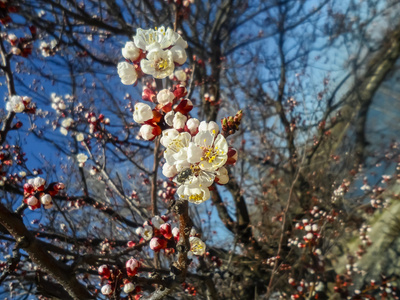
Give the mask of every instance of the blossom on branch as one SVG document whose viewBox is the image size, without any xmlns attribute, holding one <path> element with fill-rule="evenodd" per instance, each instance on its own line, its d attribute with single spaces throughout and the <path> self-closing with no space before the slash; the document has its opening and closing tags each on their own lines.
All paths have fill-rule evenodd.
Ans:
<svg viewBox="0 0 400 300">
<path fill-rule="evenodd" d="M 6 107 L 7 111 L 18 113 L 20 113 L 24 111 L 25 110 L 25 106 L 23 100 L 23 99 L 21 96 L 13 95 L 10 99 L 6 104 Z"/>
<path fill-rule="evenodd" d="M 134 66 L 126 62 L 119 62 L 117 68 L 119 77 L 121 78 L 121 82 L 125 85 L 132 85 L 136 83 L 138 76 L 136 70 Z"/>
<path fill-rule="evenodd" d="M 153 113 L 151 108 L 149 105 L 142 103 L 138 103 L 136 104 L 135 104 L 133 116 L 134 121 L 140 124 L 141 124 L 153 118 Z"/>
<path fill-rule="evenodd" d="M 190 246 L 190 251 L 195 255 L 200 256 L 204 254 L 206 249 L 206 245 L 205 244 L 200 238 L 195 237 L 191 237 L 189 238 Z"/>
</svg>

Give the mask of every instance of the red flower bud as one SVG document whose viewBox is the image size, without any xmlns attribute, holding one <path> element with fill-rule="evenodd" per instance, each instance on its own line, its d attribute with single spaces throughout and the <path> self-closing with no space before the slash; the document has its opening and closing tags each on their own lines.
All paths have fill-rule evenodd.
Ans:
<svg viewBox="0 0 400 300">
<path fill-rule="evenodd" d="M 37 209 L 41 207 L 41 204 L 39 200 L 34 196 L 31 196 L 29 197 L 25 199 L 24 198 L 24 202 L 29 206 L 29 209 L 33 210 Z"/>
<path fill-rule="evenodd" d="M 151 88 L 145 87 L 144 88 L 142 94 L 142 99 L 145 101 L 155 102 L 156 96 L 155 92 L 150 89 Z"/>
<path fill-rule="evenodd" d="M 238 158 L 238 154 L 236 149 L 230 147 L 228 150 L 228 154 L 227 152 L 228 158 L 226 164 L 229 165 L 235 165 L 236 162 Z"/>
<path fill-rule="evenodd" d="M 192 109 L 193 107 L 193 103 L 188 99 L 183 99 L 179 104 L 174 110 L 176 111 L 174 112 L 179 112 L 183 114 L 183 115 L 187 115 Z"/>
<path fill-rule="evenodd" d="M 162 238 L 157 237 L 153 237 L 150 241 L 150 247 L 153 251 L 158 252 L 162 249 L 165 249 L 167 246 L 167 240 L 166 240 Z"/>
<path fill-rule="evenodd" d="M 128 247 L 131 248 L 135 246 L 137 244 L 135 242 L 131 241 L 130 240 L 127 244 Z"/>
<path fill-rule="evenodd" d="M 135 276 L 137 274 L 138 270 L 139 266 L 140 268 L 140 263 L 136 259 L 132 258 L 126 262 L 126 269 L 128 276 Z"/>
<path fill-rule="evenodd" d="M 34 186 L 28 183 L 25 183 L 24 186 L 24 193 L 27 194 L 33 194 L 35 190 L 35 188 L 33 187 Z"/>
<path fill-rule="evenodd" d="M 104 279 L 108 279 L 109 278 L 111 274 L 110 270 L 107 265 L 103 265 L 99 267 L 98 270 L 99 275 L 101 275 Z"/>
<path fill-rule="evenodd" d="M 183 85 L 177 85 L 173 93 L 174 93 L 174 96 L 178 99 L 186 96 L 188 92 L 187 91 L 186 87 Z"/>
<path fill-rule="evenodd" d="M 172 233 L 171 225 L 169 223 L 165 223 L 160 226 L 160 232 L 166 239 L 170 239 L 173 236 Z"/>
</svg>

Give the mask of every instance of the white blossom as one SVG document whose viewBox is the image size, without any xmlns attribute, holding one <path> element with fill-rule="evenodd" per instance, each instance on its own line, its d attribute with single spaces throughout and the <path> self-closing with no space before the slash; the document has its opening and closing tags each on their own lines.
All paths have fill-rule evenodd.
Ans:
<svg viewBox="0 0 400 300">
<path fill-rule="evenodd" d="M 119 77 L 121 78 L 121 82 L 125 85 L 130 85 L 134 84 L 137 80 L 137 73 L 135 68 L 133 65 L 126 62 L 119 62 L 117 68 Z"/>
<path fill-rule="evenodd" d="M 45 185 L 46 182 L 45 179 L 44 179 L 40 177 L 37 177 L 33 179 L 32 184 L 35 188 L 39 188 L 44 185 Z"/>
<path fill-rule="evenodd" d="M 156 229 L 160 229 L 160 226 L 165 223 L 163 219 L 159 216 L 154 216 L 151 220 L 152 224 Z"/>
<path fill-rule="evenodd" d="M 138 103 L 136 104 L 135 104 L 133 116 L 134 121 L 140 124 L 141 124 L 153 118 L 153 113 L 151 108 L 149 105 L 142 103 Z"/>
<path fill-rule="evenodd" d="M 112 287 L 108 284 L 104 285 L 101 289 L 101 293 L 104 295 L 110 295 L 112 292 Z"/>
<path fill-rule="evenodd" d="M 173 126 L 173 122 L 175 115 L 174 111 L 173 110 L 169 112 L 164 116 L 165 123 L 170 126 L 172 127 Z"/>
<path fill-rule="evenodd" d="M 179 130 L 184 128 L 187 120 L 187 117 L 181 113 L 179 112 L 178 112 L 174 115 L 173 124 L 173 128 Z"/>
<path fill-rule="evenodd" d="M 47 205 L 51 204 L 52 200 L 51 196 L 49 194 L 45 194 L 40 197 L 40 201 L 43 205 Z"/>
<path fill-rule="evenodd" d="M 194 143 L 203 150 L 203 154 L 201 158 L 200 168 L 208 170 L 216 170 L 221 167 L 226 163 L 228 156 L 227 157 L 228 149 L 228 145 L 225 138 L 220 134 L 214 139 L 214 135 L 209 131 L 200 131 L 194 138 Z"/>
<path fill-rule="evenodd" d="M 186 81 L 187 77 L 187 74 L 182 70 L 177 70 L 176 72 L 175 70 L 175 74 L 174 72 L 176 79 L 177 77 L 178 81 L 182 81 L 182 82 Z"/>
<path fill-rule="evenodd" d="M 163 166 L 162 170 L 162 174 L 166 177 L 171 178 L 177 175 L 177 173 L 178 173 L 175 165 L 170 165 L 167 163 L 166 162 Z"/>
<path fill-rule="evenodd" d="M 175 66 L 173 58 L 173 53 L 169 50 L 163 50 L 159 48 L 155 48 L 147 54 L 146 59 L 141 60 L 140 65 L 142 70 L 145 74 L 149 74 L 158 79 L 162 79 L 172 74 L 174 70 Z"/>
<path fill-rule="evenodd" d="M 161 139 L 161 143 L 167 148 L 164 152 L 164 157 L 170 165 L 176 164 L 177 161 L 185 161 L 187 152 L 185 148 L 188 146 L 191 139 L 191 135 L 186 132 L 179 133 L 176 129 L 173 129 L 163 131 L 163 135 Z"/>
<path fill-rule="evenodd" d="M 200 122 L 198 119 L 194 118 L 189 118 L 191 119 L 187 120 L 186 125 L 188 129 L 192 135 L 196 133 L 198 129 Z"/>
<path fill-rule="evenodd" d="M 144 230 L 143 231 L 143 227 L 138 227 L 135 231 L 135 233 L 139 236 L 141 236 L 142 235 Z"/>
<path fill-rule="evenodd" d="M 61 134 L 66 135 L 64 136 L 68 135 L 68 130 L 66 128 L 62 127 L 60 129 Z"/>
<path fill-rule="evenodd" d="M 60 110 L 65 110 L 66 108 L 66 106 L 64 102 L 61 102 L 59 103 L 57 108 Z"/>
<path fill-rule="evenodd" d="M 16 35 L 12 33 L 10 34 L 8 34 L 8 38 L 10 42 L 16 42 L 17 38 L 18 39 Z"/>
<path fill-rule="evenodd" d="M 145 124 L 143 125 L 142 125 L 139 132 L 140 132 L 141 137 L 145 140 L 150 140 L 154 138 L 155 136 L 154 131 L 154 127 L 150 125 L 146 124 Z"/>
<path fill-rule="evenodd" d="M 156 43 L 160 44 L 163 40 L 164 39 L 164 35 L 162 31 L 163 29 L 159 31 L 152 29 L 144 30 L 140 28 L 138 28 L 136 32 L 136 34 L 133 38 L 134 40 L 134 44 L 139 48 L 145 51 L 147 51 Z M 167 48 L 168 46 L 164 47 Z"/>
<path fill-rule="evenodd" d="M 219 127 L 217 123 L 213 121 L 208 122 L 204 121 L 202 121 L 199 126 L 199 131 L 210 131 L 213 135 L 217 135 L 219 132 Z"/>
<path fill-rule="evenodd" d="M 76 157 L 78 162 L 81 164 L 85 163 L 87 161 L 88 157 L 86 154 L 82 153 L 78 154 Z"/>
<path fill-rule="evenodd" d="M 140 55 L 140 49 L 135 46 L 134 42 L 130 41 L 128 41 L 125 45 L 124 49 L 123 47 L 122 50 L 122 54 L 125 59 L 129 60 L 134 61 L 138 59 Z"/>
<path fill-rule="evenodd" d="M 16 55 L 20 55 L 21 54 L 21 50 L 17 47 L 12 47 L 11 50 L 12 54 Z"/>
<path fill-rule="evenodd" d="M 123 288 L 124 293 L 128 294 L 129 293 L 133 291 L 135 289 L 135 285 L 133 283 L 129 282 L 125 284 Z"/>
<path fill-rule="evenodd" d="M 6 104 L 6 109 L 7 111 L 11 111 L 16 113 L 20 113 L 24 111 L 25 110 L 25 106 L 23 102 L 23 98 L 19 96 L 15 95 L 12 95 L 9 100 Z"/>
<path fill-rule="evenodd" d="M 78 133 L 75 138 L 76 138 L 77 141 L 80 142 L 84 140 L 84 134 L 82 133 Z"/>
<path fill-rule="evenodd" d="M 145 225 L 143 229 L 142 236 L 145 240 L 150 240 L 153 236 L 153 227 L 148 225 Z"/>
<path fill-rule="evenodd" d="M 173 61 L 178 64 L 181 65 L 182 65 L 186 62 L 187 58 L 187 55 L 185 49 L 180 46 L 176 45 L 171 48 L 172 55 L 173 57 Z"/>
<path fill-rule="evenodd" d="M 163 106 L 168 105 L 166 104 L 172 103 L 175 97 L 173 93 L 167 89 L 162 89 L 157 95 L 157 102 L 161 104 Z"/>
<path fill-rule="evenodd" d="M 39 200 L 34 196 L 30 196 L 26 201 L 27 205 L 32 206 L 34 206 L 38 204 Z"/>
<path fill-rule="evenodd" d="M 210 193 L 208 188 L 204 188 L 200 187 L 191 188 L 185 185 L 181 185 L 177 190 L 177 193 L 180 198 L 184 200 L 188 200 L 188 201 L 193 203 L 198 204 L 202 203 L 210 198 Z"/>
<path fill-rule="evenodd" d="M 195 237 L 191 237 L 189 238 L 190 246 L 190 251 L 195 255 L 202 255 L 205 253 L 206 247 L 205 243 L 199 238 Z"/>
<path fill-rule="evenodd" d="M 68 118 L 63 119 L 61 123 L 61 126 L 65 128 L 67 128 L 71 126 L 73 124 L 74 120 L 72 118 L 68 117 Z"/>
</svg>

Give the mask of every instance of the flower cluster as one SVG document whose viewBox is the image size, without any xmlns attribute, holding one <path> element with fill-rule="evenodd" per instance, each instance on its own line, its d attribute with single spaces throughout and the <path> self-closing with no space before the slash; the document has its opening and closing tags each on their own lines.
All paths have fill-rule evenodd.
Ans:
<svg viewBox="0 0 400 300">
<path fill-rule="evenodd" d="M 139 27 L 132 41 L 127 42 L 122 50 L 122 54 L 127 62 L 120 62 L 117 67 L 119 76 L 123 84 L 128 85 L 135 84 L 138 78 L 145 74 L 151 75 L 155 78 L 160 79 L 165 78 L 173 74 L 176 65 L 183 65 L 187 59 L 185 48 L 187 48 L 187 44 L 180 35 L 169 28 L 166 31 L 164 27 L 159 28 L 144 30 Z"/>
<path fill-rule="evenodd" d="M 143 103 L 137 103 L 134 108 L 133 118 L 135 122 L 141 124 L 140 133 L 141 137 L 146 140 L 153 140 L 162 133 L 162 129 L 171 127 L 183 130 L 189 117 L 189 113 L 193 107 L 191 100 L 184 98 L 187 93 L 185 86 L 177 85 L 174 90 L 164 89 L 157 93 L 151 86 L 146 86 L 143 91 L 142 97 L 144 101 L 156 102 L 157 106 L 153 109 L 147 104 Z M 189 127 L 193 122 L 198 125 L 198 121 L 191 120 L 193 121 L 189 121 Z"/>
<path fill-rule="evenodd" d="M 299 243 L 297 244 L 299 248 L 305 248 L 307 244 L 312 245 L 317 245 L 317 243 L 320 237 L 318 224 L 308 220 L 309 219 L 303 219 L 301 223 L 296 223 L 295 228 L 299 230 L 303 230 L 307 233 L 303 236 L 304 243 Z"/>
<path fill-rule="evenodd" d="M 289 278 L 288 283 L 293 286 L 296 290 L 296 293 L 292 294 L 291 297 L 292 300 L 299 299 L 305 299 L 310 294 L 315 297 L 312 299 L 319 299 L 320 295 L 319 294 L 324 292 L 324 285 L 321 281 L 315 282 L 311 282 L 309 283 L 303 279 L 298 282 L 293 278 Z"/>
<path fill-rule="evenodd" d="M 364 299 L 375 299 L 374 294 L 378 291 L 379 296 L 382 297 L 379 299 L 399 299 L 399 292 L 398 288 L 391 283 L 396 279 L 384 276 L 382 273 L 380 282 L 373 280 L 363 286 L 362 290 L 356 289 L 353 290 L 354 283 L 352 277 L 348 275 L 337 275 L 334 288 L 335 293 L 339 294 L 341 299 L 361 300 Z"/>
<path fill-rule="evenodd" d="M 14 95 L 10 97 L 9 101 L 7 101 L 6 106 L 6 110 L 10 112 L 19 113 L 24 112 L 34 114 L 36 110 L 36 105 L 30 101 L 33 100 L 29 97 L 25 96 L 22 97 L 17 95 Z"/>
<path fill-rule="evenodd" d="M 88 158 L 88 156 L 87 155 L 83 153 L 78 153 L 80 154 L 77 154 L 76 158 L 79 164 L 79 167 L 83 167 Z"/>
<path fill-rule="evenodd" d="M 173 228 L 169 222 L 168 224 L 168 217 L 164 216 L 154 216 L 149 223 L 147 220 L 143 225 L 143 227 L 136 228 L 136 234 L 142 238 L 141 243 L 145 241 L 149 241 L 149 246 L 154 252 L 158 252 L 162 250 L 167 254 L 175 253 L 176 246 L 179 239 L 179 230 L 177 227 Z M 198 236 L 195 230 L 191 229 L 189 240 L 191 248 L 188 255 L 193 255 L 200 256 L 204 254 L 206 248 L 205 244 Z"/>
<path fill-rule="evenodd" d="M 20 56 L 24 57 L 28 57 L 32 52 L 32 38 L 27 37 L 23 37 L 19 38 L 13 33 L 8 34 L 4 33 L 2 35 L 3 39 L 9 42 L 11 46 L 10 50 L 11 54 Z M 34 27 L 30 27 L 31 32 L 33 37 L 36 32 L 36 30 Z M 1 11 L 1 7 L 0 6 L 0 11 Z"/>
<path fill-rule="evenodd" d="M 229 180 L 227 169 L 224 167 L 227 163 L 229 157 L 233 157 L 236 152 L 230 151 L 226 140 L 222 134 L 219 134 L 219 126 L 214 122 L 200 122 L 195 119 L 180 121 L 181 116 L 175 117 L 174 128 L 163 131 L 161 140 L 161 144 L 166 147 L 164 154 L 166 161 L 163 167 L 163 174 L 167 177 L 175 177 L 174 180 L 179 186 L 177 193 L 181 199 L 186 199 L 191 202 L 198 204 L 207 200 L 210 196 L 209 187 L 215 182 L 219 184 L 226 184 Z"/>
<path fill-rule="evenodd" d="M 98 272 L 103 280 L 107 280 L 106 284 L 102 286 L 101 291 L 102 295 L 112 295 L 117 284 L 123 287 L 124 293 L 133 297 L 134 294 L 136 294 L 134 298 L 129 299 L 138 299 L 142 296 L 139 293 L 142 291 L 140 286 L 136 286 L 131 282 L 134 276 L 136 276 L 138 272 L 141 265 L 139 261 L 133 258 L 131 258 L 126 262 L 125 267 L 125 272 L 121 272 L 121 270 L 111 270 L 108 265 L 103 265 L 98 268 Z M 124 274 L 125 279 L 121 280 L 121 274 Z"/>
<path fill-rule="evenodd" d="M 72 126 L 74 122 L 74 120 L 72 118 L 68 117 L 63 119 L 62 118 L 61 124 L 60 131 L 64 136 L 68 135 L 68 131 Z"/>
<path fill-rule="evenodd" d="M 39 209 L 43 205 L 47 210 L 53 206 L 52 197 L 58 194 L 59 191 L 65 188 L 63 183 L 56 182 L 52 183 L 45 189 L 46 182 L 43 178 L 39 177 L 33 179 L 29 179 L 26 184 L 25 182 L 24 189 L 24 203 L 26 203 L 31 210 Z"/>
<path fill-rule="evenodd" d="M 88 124 L 89 122 L 89 130 L 90 134 L 94 134 L 95 138 L 96 137 L 102 138 L 101 137 L 98 133 L 100 131 L 102 131 L 102 127 L 101 124 L 108 125 L 110 124 L 110 119 L 105 117 L 103 114 L 99 114 L 98 116 L 93 112 L 89 112 L 85 114 L 85 119 L 86 117 Z"/>
<path fill-rule="evenodd" d="M 57 46 L 57 42 L 56 40 L 52 40 L 50 43 L 50 44 L 44 41 L 41 42 L 39 48 L 41 51 L 42 56 L 45 57 L 53 56 L 55 54 L 56 46 Z"/>
<path fill-rule="evenodd" d="M 55 93 L 51 93 L 50 97 L 52 102 L 51 106 L 56 112 L 60 114 L 66 109 L 66 105 L 64 99 L 60 96 L 59 96 Z"/>
</svg>

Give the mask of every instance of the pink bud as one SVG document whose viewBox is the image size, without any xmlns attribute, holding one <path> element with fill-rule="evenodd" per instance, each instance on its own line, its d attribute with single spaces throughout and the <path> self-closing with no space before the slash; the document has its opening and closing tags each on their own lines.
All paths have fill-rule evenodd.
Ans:
<svg viewBox="0 0 400 300">
<path fill-rule="evenodd" d="M 150 141 L 154 139 L 154 138 L 162 133 L 160 126 L 152 125 L 145 124 L 141 126 L 140 130 L 140 134 L 144 140 L 148 140 Z"/>
<path fill-rule="evenodd" d="M 170 239 L 173 235 L 172 234 L 171 225 L 169 223 L 165 223 L 160 226 L 160 232 L 166 239 Z"/>
<path fill-rule="evenodd" d="M 172 233 L 174 237 L 175 241 L 179 241 L 179 228 L 176 227 L 172 229 Z"/>
<path fill-rule="evenodd" d="M 146 101 L 154 102 L 154 101 L 156 97 L 155 92 L 148 88 L 149 87 L 144 87 L 143 90 L 142 95 L 142 99 Z"/>
<path fill-rule="evenodd" d="M 38 204 L 39 203 L 38 199 L 34 196 L 30 196 L 30 197 L 26 199 L 26 204 L 30 206 L 34 206 Z"/>
<path fill-rule="evenodd" d="M 140 263 L 136 259 L 132 258 L 126 262 L 126 269 L 128 276 L 134 276 L 136 275 L 138 270 L 136 270 L 140 267 Z"/>
<path fill-rule="evenodd" d="M 34 188 L 33 185 L 29 184 L 30 183 L 25 183 L 24 186 L 24 193 L 31 194 L 34 192 Z"/>
<path fill-rule="evenodd" d="M 109 278 L 111 274 L 110 270 L 107 265 L 103 265 L 99 267 L 98 270 L 99 276 L 100 274 L 103 278 L 107 279 Z"/>
<path fill-rule="evenodd" d="M 167 241 L 165 239 L 157 237 L 153 237 L 150 242 L 150 247 L 153 251 L 157 252 L 161 250 L 161 249 L 165 249 L 167 246 Z"/>
</svg>

